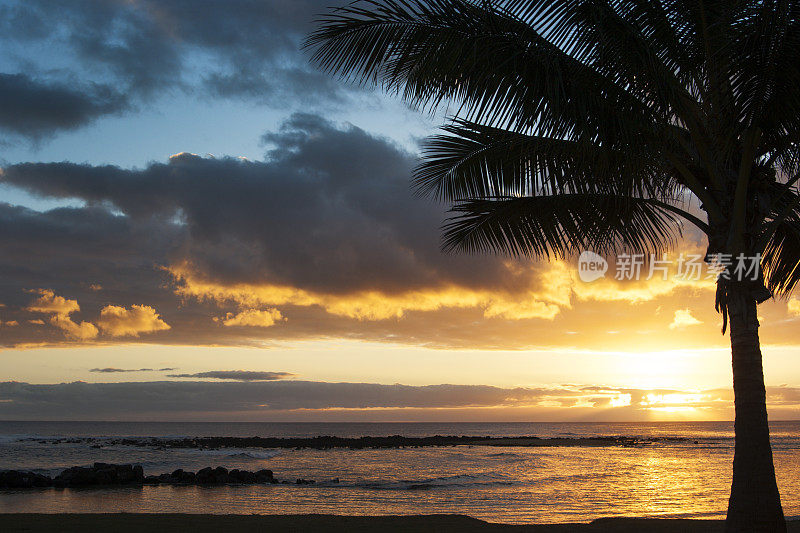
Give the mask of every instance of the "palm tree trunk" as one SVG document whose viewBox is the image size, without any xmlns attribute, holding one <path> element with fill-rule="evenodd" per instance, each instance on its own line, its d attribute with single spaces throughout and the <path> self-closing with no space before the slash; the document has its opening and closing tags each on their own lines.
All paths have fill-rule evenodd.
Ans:
<svg viewBox="0 0 800 533">
<path fill-rule="evenodd" d="M 732 351 L 733 384 L 735 403 L 735 451 L 732 483 L 725 530 L 730 533 L 757 532 L 786 532 L 786 526 L 776 482 L 769 433 L 761 352 L 758 334 L 757 304 L 751 293 L 751 288 L 742 283 L 730 283 L 728 294 L 728 305 Z"/>
</svg>

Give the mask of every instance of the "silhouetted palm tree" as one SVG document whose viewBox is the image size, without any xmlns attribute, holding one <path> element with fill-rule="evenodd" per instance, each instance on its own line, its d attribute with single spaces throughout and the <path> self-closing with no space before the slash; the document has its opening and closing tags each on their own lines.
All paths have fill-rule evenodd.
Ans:
<svg viewBox="0 0 800 533">
<path fill-rule="evenodd" d="M 760 0 L 408 0 L 366 0 L 329 12 L 306 43 L 314 50 L 313 60 L 323 69 L 360 84 L 377 85 L 419 108 L 433 109 L 444 103 L 458 109 L 443 133 L 428 140 L 415 180 L 420 191 L 451 204 L 454 215 L 445 226 L 445 249 L 503 252 L 519 256 L 564 258 L 584 248 L 603 253 L 659 253 L 676 242 L 686 221 L 708 235 L 708 254 L 761 255 L 762 274 L 757 281 L 718 280 L 716 306 L 730 324 L 735 402 L 735 454 L 727 523 L 728 531 L 785 531 L 769 439 L 756 305 L 773 295 L 788 295 L 800 278 L 800 197 L 796 188 L 800 170 L 800 2 Z M 692 215 L 689 200 L 699 198 L 701 212 Z"/>
</svg>

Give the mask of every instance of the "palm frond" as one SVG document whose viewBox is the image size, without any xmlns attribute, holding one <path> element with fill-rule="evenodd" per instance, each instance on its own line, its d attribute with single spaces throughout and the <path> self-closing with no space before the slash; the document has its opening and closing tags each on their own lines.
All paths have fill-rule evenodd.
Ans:
<svg viewBox="0 0 800 533">
<path fill-rule="evenodd" d="M 766 211 L 765 220 L 758 229 L 756 251 L 762 255 L 762 267 L 767 288 L 774 294 L 785 295 L 792 291 L 800 279 L 800 194 L 792 187 L 786 187 L 790 184 L 775 182 L 762 194 L 769 202 L 761 208 Z"/>
<path fill-rule="evenodd" d="M 618 190 L 625 189 L 640 195 L 657 195 L 656 190 L 663 188 L 665 181 L 659 171 L 666 172 L 667 165 L 652 154 L 624 152 L 586 141 L 575 141 L 536 135 L 529 135 L 457 119 L 453 123 L 441 128 L 448 134 L 431 136 L 422 145 L 422 161 L 416 170 L 414 182 L 419 192 L 446 201 L 456 201 L 471 198 L 530 195 L 542 190 L 557 192 L 575 192 L 601 188 Z M 671 182 L 673 191 L 677 184 Z"/>
<path fill-rule="evenodd" d="M 656 120 L 648 106 L 614 82 L 543 38 L 534 27 L 490 2 L 474 2 L 467 0 L 366 0 L 337 10 L 323 17 L 319 29 L 309 36 L 305 45 L 313 50 L 312 60 L 324 70 L 362 84 L 379 85 L 388 91 L 399 94 L 414 106 L 427 107 L 455 101 L 461 117 L 497 126 L 523 131 L 533 128 L 556 137 L 603 138 L 607 143 L 625 140 L 631 143 L 650 132 L 646 125 Z"/>
<path fill-rule="evenodd" d="M 450 211 L 455 215 L 448 220 L 444 228 L 443 248 L 448 251 L 504 253 L 517 256 L 565 258 L 585 248 L 601 254 L 610 254 L 625 251 L 636 253 L 661 252 L 672 246 L 681 234 L 681 225 L 678 219 L 668 211 L 644 199 L 601 193 L 582 194 L 562 194 L 521 198 L 504 198 L 472 200 L 457 203 Z"/>
<path fill-rule="evenodd" d="M 761 266 L 767 288 L 775 295 L 788 295 L 797 285 L 800 280 L 800 213 L 795 212 L 793 216 L 781 222 L 775 226 L 765 247 L 761 252 L 762 258 Z"/>
<path fill-rule="evenodd" d="M 562 257 L 584 247 L 607 254 L 623 250 L 642 253 L 666 249 L 681 232 L 681 219 L 692 222 L 709 236 L 709 251 L 762 253 L 767 288 L 777 293 L 787 293 L 798 283 L 800 251 L 800 46 L 800 2 L 784 0 L 365 0 L 330 12 L 306 42 L 318 66 L 349 81 L 379 86 L 421 109 L 454 105 L 453 121 L 423 145 L 423 159 L 414 176 L 418 192 L 454 205 L 443 236 L 445 249 Z M 683 208 L 689 189 L 699 200 L 709 222 Z"/>
<path fill-rule="evenodd" d="M 645 153 L 623 152 L 592 143 L 522 134 L 461 120 L 457 120 L 442 128 L 449 134 L 430 137 L 422 147 L 423 157 L 415 172 L 414 184 L 420 194 L 429 195 L 441 201 L 453 202 L 480 198 L 538 196 L 543 194 L 596 193 L 623 195 L 647 199 L 691 222 L 703 231 L 708 232 L 707 224 L 694 215 L 683 210 L 687 200 L 685 189 L 677 178 L 671 175 L 673 169 L 653 151 Z"/>
<path fill-rule="evenodd" d="M 752 2 L 745 14 L 739 17 L 731 26 L 737 37 L 731 40 L 732 74 L 737 105 L 741 113 L 739 120 L 745 127 L 759 127 L 771 136 L 780 135 L 782 130 L 791 124 L 797 126 L 800 98 L 796 90 L 800 81 L 800 7 L 797 3 L 786 0 L 769 0 L 765 2 Z"/>
<path fill-rule="evenodd" d="M 572 15 L 575 22 L 575 39 L 581 42 L 587 56 L 585 60 L 605 76 L 615 80 L 617 84 L 624 86 L 653 109 L 658 110 L 663 117 L 677 117 L 683 122 L 700 123 L 701 115 L 696 99 L 691 96 L 686 86 L 691 84 L 691 79 L 681 72 L 672 56 L 659 47 L 660 41 L 647 38 L 644 28 L 632 9 L 619 9 L 625 2 L 581 2 Z"/>
</svg>

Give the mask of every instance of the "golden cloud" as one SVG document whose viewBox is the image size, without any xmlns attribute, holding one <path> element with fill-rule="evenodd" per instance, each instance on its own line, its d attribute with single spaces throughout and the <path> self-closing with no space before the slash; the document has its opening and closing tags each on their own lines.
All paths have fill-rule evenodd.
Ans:
<svg viewBox="0 0 800 533">
<path fill-rule="evenodd" d="M 132 305 L 130 309 L 118 306 L 109 305 L 102 309 L 97 324 L 104 333 L 113 336 L 133 336 L 137 337 L 142 333 L 148 333 L 170 329 L 170 326 L 161 319 L 156 310 L 151 307 L 142 305 Z"/>
<path fill-rule="evenodd" d="M 40 297 L 32 303 L 25 309 L 31 312 L 52 313 L 63 315 L 67 315 L 81 310 L 77 301 L 65 299 L 64 297 L 55 295 L 54 291 L 46 289 L 36 289 L 38 290 L 29 291 L 40 295 Z"/>
<path fill-rule="evenodd" d="M 419 311 L 435 311 L 448 308 L 481 308 L 486 318 L 496 317 L 514 320 L 536 318 L 552 320 L 563 308 L 570 308 L 570 280 L 564 263 L 552 263 L 541 277 L 543 288 L 510 292 L 470 289 L 454 285 L 389 294 L 379 291 L 362 291 L 341 295 L 326 294 L 292 287 L 270 284 L 238 283 L 225 285 L 204 279 L 187 264 L 171 267 L 167 269 L 179 283 L 176 293 L 183 297 L 220 303 L 231 302 L 250 310 L 268 306 L 290 305 L 297 306 L 319 306 L 331 314 L 366 321 L 375 321 L 403 317 L 406 312 Z M 538 285 L 535 272 L 530 269 L 530 286 Z M 516 268 L 510 261 L 508 268 Z"/>
<path fill-rule="evenodd" d="M 39 289 L 31 292 L 40 294 L 39 298 L 26 308 L 26 311 L 52 314 L 49 320 L 52 325 L 64 331 L 67 336 L 80 340 L 87 340 L 95 338 L 98 334 L 98 330 L 96 326 L 90 322 L 84 322 L 76 323 L 68 316 L 74 312 L 79 312 L 80 308 L 76 300 L 69 300 L 55 294 L 52 290 L 44 289 Z"/>
<path fill-rule="evenodd" d="M 670 329 L 676 329 L 696 325 L 702 324 L 702 322 L 694 317 L 691 313 L 689 309 L 684 309 L 680 310 L 676 310 L 674 313 L 674 317 L 672 322 L 669 326 Z"/>
<path fill-rule="evenodd" d="M 538 319 L 552 320 L 566 309 L 572 309 L 572 299 L 639 303 L 654 300 L 683 289 L 699 292 L 714 291 L 714 281 L 705 277 L 694 279 L 678 276 L 672 271 L 669 276 L 652 275 L 643 270 L 643 279 L 633 281 L 615 280 L 613 269 L 607 277 L 589 283 L 580 281 L 576 266 L 560 261 L 530 266 L 517 262 L 510 261 L 505 265 L 510 279 L 523 280 L 523 289 L 513 291 L 478 289 L 454 285 L 389 293 L 376 290 L 362 291 L 346 294 L 330 294 L 270 283 L 241 283 L 223 284 L 206 278 L 187 262 L 167 268 L 178 283 L 176 293 L 185 298 L 221 303 L 232 303 L 244 309 L 243 313 L 265 307 L 288 305 L 307 307 L 318 306 L 330 314 L 365 321 L 376 321 L 402 317 L 408 312 L 432 312 L 445 309 L 481 309 L 484 317 L 511 320 Z M 231 321 L 230 325 L 246 325 L 237 319 L 238 315 L 231 315 L 218 320 Z M 682 313 L 674 327 L 691 325 Z M 267 324 L 273 325 L 268 316 L 264 317 Z M 259 324 L 261 319 L 254 316 L 252 320 Z"/>
<path fill-rule="evenodd" d="M 89 340 L 95 338 L 99 334 L 97 327 L 90 322 L 85 321 L 78 323 L 72 321 L 70 317 L 66 315 L 61 315 L 55 314 L 50 319 L 50 323 L 65 332 L 67 336 L 80 340 Z"/>
<path fill-rule="evenodd" d="M 670 275 L 665 279 L 659 275 L 650 276 L 647 272 L 637 281 L 622 281 L 615 279 L 613 275 L 591 282 L 583 282 L 578 279 L 577 272 L 572 272 L 572 285 L 575 296 L 581 300 L 614 301 L 627 301 L 633 303 L 637 303 L 654 300 L 672 293 L 677 290 L 688 289 L 695 291 L 714 291 L 716 287 L 715 280 L 703 277 L 696 279 L 674 275 Z"/>
<path fill-rule="evenodd" d="M 274 325 L 279 321 L 284 320 L 284 318 L 279 310 L 273 308 L 264 310 L 256 309 L 248 309 L 236 314 L 228 313 L 224 319 L 219 318 L 215 318 L 215 321 L 220 321 L 226 326 L 241 326 L 264 327 L 269 327 Z"/>
</svg>

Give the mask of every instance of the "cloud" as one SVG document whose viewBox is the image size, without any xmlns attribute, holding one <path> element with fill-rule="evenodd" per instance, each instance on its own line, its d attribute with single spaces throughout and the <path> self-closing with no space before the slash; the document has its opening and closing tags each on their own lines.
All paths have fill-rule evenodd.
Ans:
<svg viewBox="0 0 800 533">
<path fill-rule="evenodd" d="M 68 315 L 74 312 L 80 311 L 79 303 L 75 300 L 68 300 L 61 296 L 57 296 L 52 290 L 44 289 L 38 289 L 30 292 L 39 293 L 40 297 L 28 306 L 27 310 L 31 312 L 48 313 L 52 313 L 64 315 Z"/>
<path fill-rule="evenodd" d="M 74 129 L 87 124 L 101 116 L 119 112 L 125 109 L 127 105 L 126 98 L 107 85 L 98 84 L 82 87 L 69 83 L 35 80 L 24 74 L 0 74 L 0 101 L 4 103 L 0 108 L 0 128 L 15 134 L 33 138 L 39 138 L 50 135 L 56 131 Z"/>
<path fill-rule="evenodd" d="M 23 343 L 52 343 L 65 342 L 63 331 L 41 326 L 44 322 L 40 317 L 31 317 L 28 308 L 32 305 L 45 314 L 66 312 L 78 306 L 84 320 L 95 321 L 103 308 L 110 304 L 127 308 L 145 301 L 155 309 L 177 310 L 180 303 L 164 285 L 170 277 L 158 266 L 167 262 L 167 257 L 180 243 L 185 230 L 179 226 L 156 220 L 134 222 L 126 217 L 110 213 L 107 209 L 93 206 L 62 208 L 41 212 L 0 203 L 0 277 L 0 295 L 7 295 L 7 318 L 18 320 L 22 327 L 12 334 L 0 336 L 0 344 L 7 346 Z M 54 295 L 50 301 L 37 292 L 39 298 L 32 304 L 30 293 L 26 291 L 32 287 L 45 287 Z M 184 312 L 187 321 L 196 319 L 195 309 L 190 305 Z M 92 290 L 91 285 L 103 285 L 103 291 Z M 69 300 L 60 295 L 70 294 Z M 164 317 L 166 323 L 171 324 L 171 320 Z"/>
<path fill-rule="evenodd" d="M 41 139 L 62 130 L 83 126 L 102 116 L 136 108 L 178 90 L 193 98 L 232 98 L 286 109 L 287 105 L 321 106 L 344 102 L 351 89 L 311 67 L 300 46 L 314 19 L 329 6 L 322 0 L 294 0 L 290 3 L 229 0 L 223 3 L 207 2 L 200 5 L 191 0 L 145 0 L 134 2 L 72 2 L 41 0 L 10 0 L 0 7 L 0 42 L 8 53 L 7 69 L 17 68 L 17 73 L 0 74 L 0 100 L 5 104 L 0 112 L 0 128 L 18 135 Z M 51 68 L 51 55 L 61 68 Z M 41 50 L 53 50 L 53 54 L 42 57 Z"/>
<path fill-rule="evenodd" d="M 119 373 L 142 372 L 156 372 L 173 371 L 177 369 L 172 367 L 155 369 L 151 368 L 129 369 L 124 369 L 113 367 L 106 367 L 104 368 L 94 368 L 89 370 L 90 372 L 97 373 Z"/>
<path fill-rule="evenodd" d="M 49 321 L 54 326 L 64 331 L 68 336 L 81 341 L 88 341 L 98 336 L 101 330 L 106 335 L 114 337 L 123 336 L 132 336 L 137 337 L 142 333 L 148 333 L 170 329 L 169 325 L 163 321 L 152 307 L 134 304 L 128 309 L 118 306 L 108 305 L 102 308 L 97 325 L 85 321 L 78 323 L 71 320 L 70 315 L 81 310 L 77 300 L 69 300 L 48 289 L 38 289 L 32 292 L 41 295 L 24 309 L 29 312 L 44 313 L 51 314 Z M 32 320 L 28 322 L 38 324 L 42 321 Z"/>
<path fill-rule="evenodd" d="M 210 371 L 187 374 L 171 374 L 167 377 L 186 378 L 204 378 L 230 380 L 243 381 L 271 381 L 283 379 L 293 376 L 293 374 L 285 372 L 243 371 L 245 370 L 234 370 L 230 371 Z"/>
<path fill-rule="evenodd" d="M 790 316 L 800 316 L 800 301 L 795 297 L 793 297 L 788 300 L 787 305 L 787 310 Z"/>
<path fill-rule="evenodd" d="M 31 292 L 40 293 L 40 297 L 29 305 L 26 310 L 31 312 L 46 313 L 50 313 L 50 323 L 54 326 L 64 331 L 66 335 L 75 339 L 83 341 L 95 338 L 99 333 L 97 327 L 93 324 L 89 322 L 74 322 L 70 317 L 71 313 L 79 312 L 80 308 L 76 300 L 68 300 L 63 297 L 55 295 L 52 290 L 44 289 L 39 289 Z"/>
<path fill-rule="evenodd" d="M 240 312 L 238 314 L 228 313 L 224 319 L 215 318 L 215 320 L 220 321 L 226 326 L 241 326 L 264 327 L 269 327 L 284 319 L 279 310 L 275 309 L 268 309 L 264 310 L 254 309 L 248 309 Z"/>
<path fill-rule="evenodd" d="M 528 387 L 506 388 L 483 385 L 434 385 L 418 386 L 365 383 L 338 383 L 278 380 L 274 381 L 195 382 L 149 382 L 32 384 L 16 382 L 0 383 L 0 417 L 7 419 L 74 419 L 95 420 L 112 419 L 179 420 L 183 419 L 262 420 L 284 416 L 294 420 L 305 417 L 320 420 L 340 419 L 352 412 L 364 420 L 380 418 L 383 411 L 396 420 L 405 413 L 440 413 L 447 417 L 457 413 L 473 417 L 485 409 L 491 409 L 492 415 L 535 417 L 554 419 L 648 420 L 655 414 L 689 415 L 696 419 L 729 420 L 733 414 L 731 389 L 686 390 L 670 389 L 638 389 L 596 385 L 568 385 L 532 388 Z M 800 411 L 800 388 L 780 386 L 767 388 L 769 411 L 783 419 L 795 419 Z"/>
<path fill-rule="evenodd" d="M 569 308 L 569 293 L 568 278 L 562 278 L 555 288 L 560 290 L 538 292 L 530 289 L 513 294 L 505 292 L 486 290 L 476 290 L 457 285 L 388 293 L 377 290 L 365 290 L 347 294 L 313 292 L 290 286 L 279 286 L 267 283 L 258 284 L 252 283 L 224 284 L 202 280 L 186 266 L 180 267 L 174 266 L 169 269 L 177 283 L 176 292 L 182 296 L 222 303 L 231 302 L 241 306 L 275 305 L 318 306 L 330 314 L 363 321 L 374 321 L 403 318 L 407 313 L 415 311 L 430 312 L 448 308 L 479 308 L 486 318 L 497 317 L 514 320 L 535 318 L 552 319 L 560 312 L 559 304 Z M 534 271 L 530 271 L 531 283 L 535 283 Z M 551 268 L 561 271 L 562 267 L 556 264 Z"/>
<path fill-rule="evenodd" d="M 268 138 L 273 147 L 266 161 L 245 161 L 234 158 L 205 158 L 185 153 L 174 156 L 165 164 L 153 164 L 142 170 L 126 170 L 111 166 L 93 166 L 64 163 L 9 165 L 2 181 L 53 198 L 80 198 L 97 206 L 107 202 L 126 215 L 126 221 L 136 225 L 154 220 L 167 221 L 180 215 L 185 236 L 182 244 L 183 262 L 172 260 L 173 268 L 191 268 L 220 284 L 269 284 L 279 287 L 294 287 L 306 293 L 345 294 L 374 292 L 389 295 L 432 288 L 441 292 L 452 286 L 502 290 L 512 295 L 530 284 L 537 266 L 495 257 L 443 255 L 439 246 L 439 228 L 444 217 L 443 207 L 414 198 L 408 184 L 415 157 L 384 139 L 376 138 L 353 126 L 341 128 L 315 115 L 296 115 Z"/>
<path fill-rule="evenodd" d="M 236 382 L 184 382 L 71 383 L 38 385 L 15 382 L 0 383 L 0 416 L 7 419 L 19 416 L 32 416 L 38 413 L 46 418 L 59 417 L 87 417 L 92 420 L 104 416 L 137 416 L 148 413 L 158 417 L 168 413 L 201 413 L 237 412 L 262 413 L 284 410 L 341 408 L 348 409 L 391 408 L 432 408 L 493 406 L 531 400 L 546 394 L 543 390 L 521 389 L 506 389 L 488 386 L 442 385 L 419 386 L 289 381 L 240 381 Z"/>
<path fill-rule="evenodd" d="M 727 341 L 711 328 L 682 328 L 675 336 L 654 309 L 691 309 L 691 316 L 704 323 L 720 320 L 713 311 L 713 281 L 660 280 L 579 282 L 572 261 L 536 262 L 491 255 L 446 255 L 440 251 L 440 227 L 446 215 L 443 206 L 414 196 L 408 181 L 416 158 L 392 142 L 350 125 L 335 124 L 311 114 L 297 114 L 264 137 L 270 149 L 263 160 L 203 157 L 185 152 L 137 169 L 69 163 L 26 163 L 5 166 L 0 181 L 42 197 L 83 201 L 86 205 L 40 212 L 0 203 L 0 295 L 5 320 L 18 320 L 21 327 L 4 329 L 1 346 L 80 342 L 57 329 L 30 325 L 28 287 L 44 287 L 79 301 L 83 319 L 98 324 L 103 309 L 112 306 L 131 312 L 144 302 L 169 329 L 115 338 L 106 329 L 94 342 L 157 342 L 166 344 L 268 346 L 278 342 L 325 337 L 409 344 L 440 348 L 523 349 L 533 347 L 597 347 L 628 350 L 676 349 L 697 346 L 721 346 Z M 759 308 L 770 343 L 797 343 L 790 328 L 767 330 L 785 316 L 786 307 L 770 312 L 771 302 Z M 701 247 L 699 239 L 691 238 L 686 249 Z"/>
<path fill-rule="evenodd" d="M 56 327 L 63 330 L 67 336 L 82 341 L 94 339 L 98 334 L 98 328 L 93 324 L 85 321 L 78 323 L 75 322 L 65 315 L 52 315 L 49 322 Z"/>
<path fill-rule="evenodd" d="M 702 324 L 702 322 L 694 317 L 691 313 L 689 309 L 684 309 L 680 310 L 675 310 L 674 317 L 672 323 L 670 323 L 669 328 L 674 329 L 684 328 L 690 326 Z"/>
<path fill-rule="evenodd" d="M 152 307 L 140 305 L 134 305 L 129 309 L 118 306 L 109 305 L 102 309 L 97 324 L 104 334 L 115 336 L 132 336 L 137 337 L 142 333 L 148 333 L 170 329 L 169 325 L 163 321 Z"/>
<path fill-rule="evenodd" d="M 271 148 L 264 161 L 202 157 L 183 152 L 142 169 L 60 163 L 8 165 L 0 180 L 44 197 L 82 199 L 88 206 L 41 212 L 1 206 L 0 243 L 17 254 L 0 258 L 0 274 L 14 281 L 5 289 L 43 284 L 78 295 L 82 306 L 93 316 L 108 306 L 131 308 L 144 299 L 172 329 L 159 335 L 160 342 L 193 343 L 257 343 L 257 329 L 269 338 L 340 335 L 385 339 L 398 320 L 409 321 L 414 313 L 464 312 L 473 321 L 552 320 L 570 306 L 571 290 L 564 264 L 537 264 L 489 256 L 453 256 L 440 253 L 439 230 L 444 215 L 443 207 L 414 197 L 408 183 L 415 158 L 389 141 L 348 125 L 340 127 L 315 115 L 299 114 L 265 137 Z M 208 328 L 213 317 L 220 317 L 220 324 L 271 326 L 258 328 Z M 42 332 L 8 340 L 15 343 L 47 341 Z M 441 338 L 443 330 L 428 320 L 431 334 Z M 104 333 L 112 333 L 102 318 L 98 323 Z M 427 332 L 413 342 L 431 342 Z M 387 321 L 375 329 L 364 324 Z"/>
</svg>

